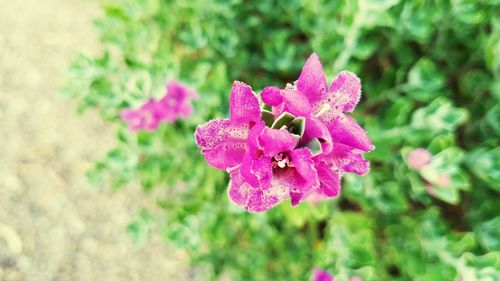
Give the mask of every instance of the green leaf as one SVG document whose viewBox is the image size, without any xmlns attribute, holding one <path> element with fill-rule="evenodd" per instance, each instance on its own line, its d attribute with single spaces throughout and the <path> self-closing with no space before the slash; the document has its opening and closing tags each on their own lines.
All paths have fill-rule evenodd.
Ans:
<svg viewBox="0 0 500 281">
<path fill-rule="evenodd" d="M 488 111 L 484 119 L 485 126 L 485 130 L 487 130 L 488 135 L 490 135 L 495 136 L 500 138 L 500 104 L 497 104 Z"/>
<path fill-rule="evenodd" d="M 293 134 L 299 135 L 301 137 L 303 136 L 305 129 L 306 123 L 306 119 L 303 117 L 298 117 L 294 119 L 288 124 L 289 128 L 289 131 Z"/>
<path fill-rule="evenodd" d="M 476 230 L 480 242 L 484 247 L 490 251 L 495 251 L 500 252 L 500 239 L 499 241 L 500 233 L 500 217 L 497 217 L 479 224 Z"/>
<path fill-rule="evenodd" d="M 285 125 L 288 129 L 288 126 L 292 120 L 294 120 L 296 117 L 290 113 L 284 112 L 279 116 L 278 116 L 271 126 L 271 128 L 276 129 L 280 129 L 284 127 Z"/>
<path fill-rule="evenodd" d="M 273 113 L 269 111 L 263 109 L 261 112 L 261 118 L 267 126 L 271 127 L 275 120 L 274 121 L 274 117 L 275 117 Z"/>
<path fill-rule="evenodd" d="M 466 154 L 466 162 L 470 170 L 478 177 L 486 183 L 487 183 L 489 187 L 496 191 L 500 191 L 500 148 L 498 147 L 494 149 L 478 148 L 471 151 Z"/>
<path fill-rule="evenodd" d="M 440 90 L 444 85 L 445 80 L 444 76 L 434 63 L 433 61 L 427 58 L 422 58 L 412 67 L 408 73 L 408 82 L 405 88 L 408 92 L 410 96 L 417 100 L 422 101 L 430 101 L 437 97 L 441 94 Z"/>
<path fill-rule="evenodd" d="M 321 142 L 316 138 L 314 138 L 305 145 L 310 151 L 313 157 L 314 156 L 321 154 L 322 150 Z"/>
<path fill-rule="evenodd" d="M 415 111 L 412 117 L 411 126 L 415 129 L 428 131 L 434 133 L 434 134 L 444 132 L 452 132 L 460 125 L 467 121 L 469 116 L 467 110 L 454 107 L 451 102 L 444 98 L 438 98 L 426 107 L 418 109 Z"/>
</svg>

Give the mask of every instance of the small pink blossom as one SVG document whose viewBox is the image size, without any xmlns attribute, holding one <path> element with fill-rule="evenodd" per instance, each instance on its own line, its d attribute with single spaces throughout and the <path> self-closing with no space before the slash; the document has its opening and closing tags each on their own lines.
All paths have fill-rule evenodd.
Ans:
<svg viewBox="0 0 500 281">
<path fill-rule="evenodd" d="M 161 108 L 163 108 L 163 120 L 168 123 L 173 123 L 179 118 L 189 118 L 193 112 L 193 108 L 190 101 L 198 98 L 198 94 L 190 88 L 172 79 L 167 85 L 167 91 L 164 97 L 161 98 L 158 102 Z"/>
<path fill-rule="evenodd" d="M 442 188 L 445 188 L 450 186 L 452 182 L 451 179 L 451 177 L 447 174 L 441 174 L 438 179 L 435 183 L 438 186 Z"/>
<path fill-rule="evenodd" d="M 409 167 L 413 169 L 418 171 L 419 170 L 430 162 L 432 158 L 432 154 L 427 150 L 423 148 L 418 148 L 409 152 L 408 157 L 407 155 L 407 160 Z"/>
<path fill-rule="evenodd" d="M 167 85 L 167 92 L 160 100 L 150 99 L 138 109 L 123 109 L 120 115 L 121 119 L 128 123 L 128 129 L 131 131 L 136 131 L 141 130 L 152 131 L 156 130 L 161 122 L 171 123 L 175 122 L 178 118 L 187 118 L 193 113 L 193 108 L 190 101 L 198 97 L 194 91 L 186 86 L 172 79 Z"/>
<path fill-rule="evenodd" d="M 273 87 L 265 87 L 260 96 L 265 105 L 261 110 L 257 97 L 249 86 L 240 82 L 234 82 L 230 98 L 230 118 L 213 120 L 197 127 L 195 138 L 209 164 L 216 168 L 228 171 L 231 177 L 228 193 L 232 201 L 250 211 L 256 212 L 268 210 L 284 200 L 290 199 L 292 205 L 296 205 L 314 192 L 326 197 L 333 197 L 339 195 L 342 173 L 354 173 L 362 175 L 368 172 L 369 164 L 363 157 L 363 153 L 375 149 L 365 131 L 347 114 L 353 110 L 361 95 L 361 81 L 351 72 L 341 72 L 328 87 L 322 67 L 317 54 L 312 54 L 306 63 L 295 85 L 289 85 L 284 89 Z"/>
<path fill-rule="evenodd" d="M 313 281 L 334 281 L 334 276 L 328 272 L 324 270 L 320 269 L 313 269 Z"/>
<path fill-rule="evenodd" d="M 158 103 L 154 100 L 150 99 L 138 109 L 126 109 L 122 110 L 120 115 L 121 119 L 128 123 L 128 129 L 131 131 L 137 131 L 142 129 L 148 131 L 154 131 L 158 127 L 162 117 L 162 111 L 159 107 Z"/>
</svg>

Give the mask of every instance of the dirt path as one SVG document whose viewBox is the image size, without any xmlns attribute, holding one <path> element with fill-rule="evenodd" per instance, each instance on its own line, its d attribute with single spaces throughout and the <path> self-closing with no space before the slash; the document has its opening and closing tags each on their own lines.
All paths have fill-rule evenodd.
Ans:
<svg viewBox="0 0 500 281">
<path fill-rule="evenodd" d="M 84 171 L 114 143 L 113 131 L 92 112 L 80 117 L 75 114 L 75 103 L 57 94 L 57 90 L 65 80 L 67 67 L 77 52 L 96 50 L 97 40 L 90 21 L 99 11 L 93 1 L 79 0 L 28 0 L 22 1 L 0 0 L 0 280 L 185 280 L 180 273 L 185 272 L 183 265 L 177 259 L 180 254 L 169 249 L 160 238 L 154 237 L 143 245 L 136 247 L 124 230 L 131 217 L 137 213 L 142 204 L 148 204 L 148 200 L 140 190 L 127 189 L 114 193 L 110 190 L 98 190 L 89 186 L 84 176 Z"/>
</svg>

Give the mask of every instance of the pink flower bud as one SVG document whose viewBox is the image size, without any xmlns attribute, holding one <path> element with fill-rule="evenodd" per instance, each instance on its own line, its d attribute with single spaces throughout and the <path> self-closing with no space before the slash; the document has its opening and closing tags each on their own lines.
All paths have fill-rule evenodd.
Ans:
<svg viewBox="0 0 500 281">
<path fill-rule="evenodd" d="M 451 182 L 451 178 L 450 176 L 446 174 L 441 174 L 436 183 L 439 187 L 445 188 L 449 186 L 450 186 Z"/>
<path fill-rule="evenodd" d="M 419 170 L 424 166 L 430 162 L 432 158 L 432 154 L 427 150 L 423 148 L 419 148 L 412 150 L 409 154 L 408 153 L 407 160 L 409 167 L 413 169 L 418 171 Z"/>
</svg>

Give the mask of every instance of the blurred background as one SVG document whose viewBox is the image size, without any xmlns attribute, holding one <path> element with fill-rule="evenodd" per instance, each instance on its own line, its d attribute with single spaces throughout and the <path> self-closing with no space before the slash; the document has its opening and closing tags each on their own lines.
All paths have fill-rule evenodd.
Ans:
<svg viewBox="0 0 500 281">
<path fill-rule="evenodd" d="M 58 0 L 13 2 L 0 0 L 0 179 L 0 280 L 310 280 L 312 268 L 323 268 L 336 276 L 336 280 L 500 280 L 500 102 L 500 3 L 496 0 L 433 0 L 246 1 L 106 0 L 96 1 Z M 197 124 L 228 116 L 228 98 L 232 82 L 237 79 L 251 85 L 257 94 L 266 85 L 282 86 L 297 79 L 304 61 L 313 52 L 318 52 L 330 82 L 341 69 L 356 72 L 363 83 L 363 96 L 353 116 L 367 131 L 377 148 L 366 156 L 371 161 L 371 172 L 363 177 L 348 175 L 344 177 L 342 195 L 330 201 L 304 203 L 292 209 L 287 202 L 264 214 L 249 214 L 230 204 L 226 194 L 227 174 L 208 167 L 191 137 Z M 118 112 L 165 94 L 165 83 L 173 78 L 182 81 L 201 94 L 190 119 L 162 125 L 153 132 L 129 132 Z"/>
<path fill-rule="evenodd" d="M 174 278 L 183 267 L 183 255 L 168 247 L 157 235 L 140 246 L 126 233 L 126 226 L 143 205 L 155 205 L 138 188 L 116 193 L 109 189 L 98 190 L 92 187 L 85 177 L 85 171 L 91 167 L 93 161 L 113 146 L 115 129 L 107 125 L 93 112 L 88 112 L 84 117 L 75 115 L 76 103 L 58 94 L 67 76 L 69 64 L 79 52 L 94 54 L 100 49 L 97 34 L 92 24 L 93 19 L 102 14 L 96 1 L 58 0 L 16 2 L 1 0 L 0 8 L 0 191 L 0 281 L 33 280 L 184 280 Z"/>
</svg>

